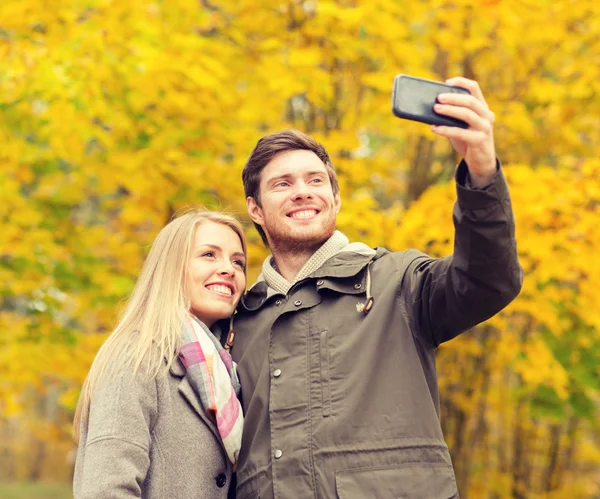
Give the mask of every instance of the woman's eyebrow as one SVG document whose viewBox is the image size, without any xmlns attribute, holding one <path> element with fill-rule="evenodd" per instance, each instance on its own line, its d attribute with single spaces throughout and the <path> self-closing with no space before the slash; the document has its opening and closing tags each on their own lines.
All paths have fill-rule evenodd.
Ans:
<svg viewBox="0 0 600 499">
<path fill-rule="evenodd" d="M 221 247 L 217 245 L 203 243 L 200 247 L 200 249 L 207 247 L 208 248 L 220 251 L 222 252 L 223 251 Z M 231 256 L 247 258 L 246 257 L 246 255 L 242 252 L 235 252 Z"/>
<path fill-rule="evenodd" d="M 217 245 L 206 243 L 204 243 L 200 245 L 201 248 L 206 247 L 217 250 L 221 250 L 222 248 Z"/>
</svg>

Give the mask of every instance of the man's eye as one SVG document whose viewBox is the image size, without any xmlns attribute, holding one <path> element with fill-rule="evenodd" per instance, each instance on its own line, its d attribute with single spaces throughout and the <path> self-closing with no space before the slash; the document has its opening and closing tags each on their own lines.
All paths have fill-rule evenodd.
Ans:
<svg viewBox="0 0 600 499">
<path fill-rule="evenodd" d="M 275 187 L 284 187 L 288 185 L 290 185 L 286 182 L 280 182 L 276 184 Z"/>
<path fill-rule="evenodd" d="M 311 181 L 311 182 L 316 183 L 314 182 L 318 183 L 322 183 L 323 181 L 323 180 L 319 178 L 316 178 Z"/>
</svg>

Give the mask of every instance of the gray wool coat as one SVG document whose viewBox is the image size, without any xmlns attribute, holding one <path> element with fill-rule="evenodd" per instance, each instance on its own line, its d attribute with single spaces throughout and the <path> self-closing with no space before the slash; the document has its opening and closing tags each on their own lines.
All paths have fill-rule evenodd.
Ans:
<svg viewBox="0 0 600 499">
<path fill-rule="evenodd" d="M 99 386 L 93 396 L 88 420 L 82 423 L 74 476 L 74 499 L 109 498 L 113 499 L 128 498 L 226 499 L 231 479 L 232 468 L 223 448 L 214 423 L 206 416 L 185 376 L 185 368 L 177 358 L 168 375 L 152 379 L 141 372 L 132 377 L 132 370 L 122 369 Z"/>
</svg>

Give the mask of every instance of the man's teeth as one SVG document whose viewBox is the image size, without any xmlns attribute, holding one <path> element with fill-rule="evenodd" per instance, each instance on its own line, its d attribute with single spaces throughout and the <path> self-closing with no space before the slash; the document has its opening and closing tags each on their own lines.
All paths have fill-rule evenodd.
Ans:
<svg viewBox="0 0 600 499">
<path fill-rule="evenodd" d="M 313 216 L 317 214 L 316 210 L 305 210 L 297 212 L 296 212 L 291 215 L 292 218 L 308 218 Z"/>
<path fill-rule="evenodd" d="M 212 286 L 207 286 L 207 290 L 208 289 L 221 294 L 232 295 L 232 292 L 230 288 L 226 286 L 218 285 L 210 285 Z"/>
</svg>

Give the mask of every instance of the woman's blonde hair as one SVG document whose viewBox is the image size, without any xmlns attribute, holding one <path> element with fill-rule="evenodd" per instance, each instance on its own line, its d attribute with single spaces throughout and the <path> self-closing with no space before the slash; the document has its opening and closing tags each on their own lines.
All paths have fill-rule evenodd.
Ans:
<svg viewBox="0 0 600 499">
<path fill-rule="evenodd" d="M 123 365 L 132 365 L 135 373 L 142 365 L 153 376 L 168 372 L 177 354 L 181 341 L 182 317 L 190 307 L 186 291 L 186 273 L 195 231 L 198 226 L 208 221 L 228 226 L 239 236 L 244 254 L 248 253 L 242 225 L 235 217 L 219 212 L 212 212 L 197 207 L 178 215 L 159 232 L 144 263 L 138 280 L 115 329 L 97 353 L 80 395 L 74 417 L 73 435 L 78 443 L 82 419 L 87 419 L 92 396 L 101 379 Z"/>
</svg>

